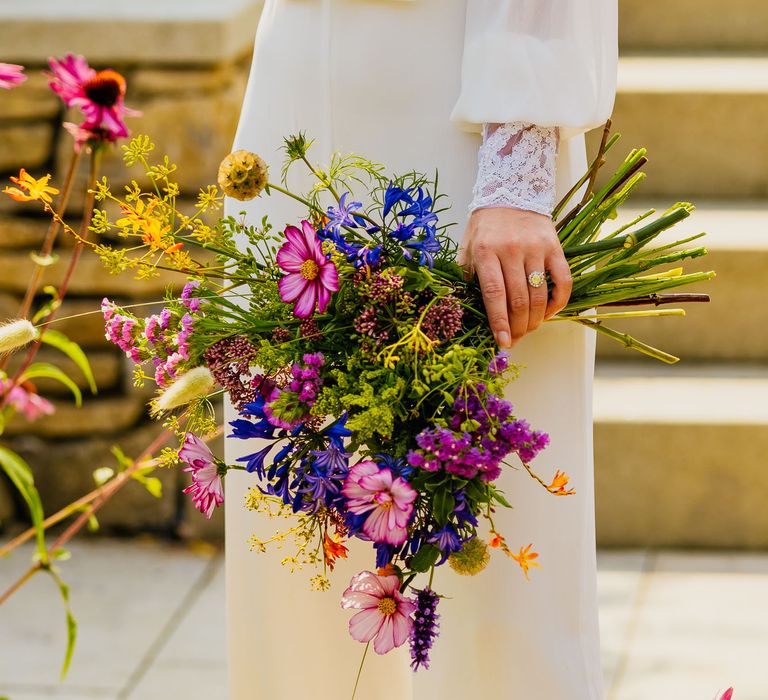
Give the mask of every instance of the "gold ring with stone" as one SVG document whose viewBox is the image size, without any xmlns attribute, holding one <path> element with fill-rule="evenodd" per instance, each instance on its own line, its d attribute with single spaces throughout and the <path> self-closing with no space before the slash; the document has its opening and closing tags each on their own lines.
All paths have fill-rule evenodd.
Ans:
<svg viewBox="0 0 768 700">
<path fill-rule="evenodd" d="M 538 288 L 545 284 L 546 280 L 546 276 L 544 271 L 533 271 L 528 274 L 527 280 L 530 286 L 534 288 Z"/>
</svg>

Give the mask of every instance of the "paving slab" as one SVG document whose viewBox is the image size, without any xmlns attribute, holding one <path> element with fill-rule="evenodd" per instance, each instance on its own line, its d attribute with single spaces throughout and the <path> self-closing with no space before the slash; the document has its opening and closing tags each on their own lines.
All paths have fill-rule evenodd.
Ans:
<svg viewBox="0 0 768 700">
<path fill-rule="evenodd" d="M 630 626 L 637 606 L 638 596 L 645 573 L 648 555 L 643 550 L 599 550 L 598 555 L 598 589 L 600 633 L 603 672 L 606 688 L 610 688 L 615 679 L 627 645 Z"/>
<path fill-rule="evenodd" d="M 138 681 L 119 696 L 118 700 L 149 700 L 169 697 L 173 694 L 186 700 L 209 700 L 227 697 L 227 657 L 226 650 L 223 557 L 219 556 L 212 562 L 197 594 L 182 619 L 143 671 Z"/>
<path fill-rule="evenodd" d="M 684 552 L 658 554 L 627 651 L 627 657 L 622 676 L 609 700 L 647 700 L 651 698 L 674 698 L 678 700 L 710 700 L 717 690 L 733 686 L 737 700 L 764 700 L 768 694 L 768 615 L 765 591 L 768 580 L 768 555 L 701 554 Z"/>
<path fill-rule="evenodd" d="M 99 539 L 77 542 L 71 546 L 72 559 L 62 565 L 64 579 L 70 585 L 73 610 L 79 624 L 78 644 L 67 679 L 59 685 L 58 677 L 65 645 L 65 627 L 63 611 L 56 589 L 46 575 L 37 575 L 0 609 L 0 697 L 13 691 L 13 700 L 23 695 L 57 692 L 56 697 L 72 695 L 85 700 L 89 697 L 113 697 L 125 686 L 138 664 L 173 614 L 178 603 L 206 570 L 210 558 L 185 548 L 152 542 Z M 10 559 L 0 562 L 0 586 L 8 586 L 25 568 L 31 550 L 27 549 Z"/>
</svg>

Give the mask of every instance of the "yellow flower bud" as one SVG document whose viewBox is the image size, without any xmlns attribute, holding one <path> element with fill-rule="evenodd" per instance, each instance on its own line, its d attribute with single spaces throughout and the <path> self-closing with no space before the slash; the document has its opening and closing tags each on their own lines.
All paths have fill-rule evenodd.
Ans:
<svg viewBox="0 0 768 700">
<path fill-rule="evenodd" d="M 0 326 L 0 354 L 7 353 L 25 345 L 38 338 L 38 330 L 31 322 L 25 319 L 18 319 Z"/>
<path fill-rule="evenodd" d="M 256 154 L 243 150 L 238 150 L 226 156 L 220 165 L 218 173 L 218 183 L 226 195 L 241 201 L 251 200 L 260 194 L 268 182 L 268 167 L 264 160 Z"/>
</svg>

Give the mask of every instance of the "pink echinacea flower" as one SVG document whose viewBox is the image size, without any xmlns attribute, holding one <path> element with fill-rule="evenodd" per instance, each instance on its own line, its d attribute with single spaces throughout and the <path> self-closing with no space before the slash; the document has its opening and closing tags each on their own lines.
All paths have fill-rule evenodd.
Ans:
<svg viewBox="0 0 768 700">
<path fill-rule="evenodd" d="M 195 507 L 209 519 L 215 508 L 224 502 L 223 483 L 214 457 L 207 445 L 199 438 L 191 433 L 187 433 L 183 444 L 178 453 L 180 459 L 188 465 L 183 471 L 192 473 L 192 484 L 182 491 L 186 494 L 191 494 Z"/>
<path fill-rule="evenodd" d="M 285 231 L 286 241 L 277 253 L 277 262 L 280 268 L 287 273 L 278 282 L 281 299 L 288 303 L 295 302 L 294 315 L 300 318 L 308 318 L 314 313 L 316 306 L 319 313 L 323 313 L 330 301 L 331 293 L 338 290 L 338 272 L 335 265 L 327 259 L 322 249 L 322 244 L 309 221 L 303 220 L 300 229 L 289 225 Z"/>
<path fill-rule="evenodd" d="M 67 126 L 75 137 L 79 146 L 89 137 L 109 141 L 128 136 L 128 130 L 124 122 L 124 116 L 136 116 L 141 114 L 124 106 L 124 99 L 126 88 L 126 81 L 121 74 L 111 69 L 97 71 L 91 68 L 84 57 L 69 54 L 61 60 L 50 58 L 49 63 L 52 72 L 48 75 L 50 88 L 60 96 L 66 107 L 78 107 L 85 116 L 85 121 L 80 125 Z"/>
<path fill-rule="evenodd" d="M 11 89 L 27 80 L 27 76 L 23 74 L 24 66 L 16 64 L 0 63 L 0 88 Z"/>
<path fill-rule="evenodd" d="M 405 643 L 409 638 L 413 622 L 411 615 L 416 610 L 416 605 L 404 597 L 399 591 L 400 581 L 397 575 L 379 576 L 367 570 L 353 576 L 349 587 L 342 596 L 341 606 L 346 609 L 360 609 L 349 621 L 349 631 L 353 639 L 365 643 L 374 641 L 374 651 L 379 654 L 384 654 Z"/>
<path fill-rule="evenodd" d="M 402 477 L 394 477 L 391 469 L 381 468 L 373 461 L 362 461 L 350 469 L 341 492 L 348 500 L 347 509 L 354 514 L 369 514 L 362 527 L 363 532 L 375 542 L 402 545 L 407 539 L 407 525 L 414 508 L 413 504 L 418 494 Z"/>
</svg>

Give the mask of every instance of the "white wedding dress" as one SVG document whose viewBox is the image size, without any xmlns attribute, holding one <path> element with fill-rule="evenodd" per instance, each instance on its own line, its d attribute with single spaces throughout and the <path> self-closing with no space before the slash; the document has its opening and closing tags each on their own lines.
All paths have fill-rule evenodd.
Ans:
<svg viewBox="0 0 768 700">
<path fill-rule="evenodd" d="M 391 172 L 440 170 L 440 190 L 451 197 L 455 236 L 461 235 L 476 178 L 481 127 L 485 123 L 521 122 L 560 130 L 555 173 L 558 194 L 564 192 L 586 169 L 583 132 L 607 119 L 613 104 L 616 63 L 616 0 L 267 0 L 257 34 L 254 59 L 235 146 L 259 153 L 279 173 L 282 137 L 302 131 L 315 140 L 310 160 L 325 162 L 332 151 L 355 152 L 385 164 Z M 466 698 L 515 698 L 535 700 L 598 700 L 603 698 L 597 621 L 591 411 L 594 336 L 576 324 L 552 323 L 527 337 L 514 348 L 511 359 L 526 366 L 509 391 L 518 413 L 551 435 L 551 443 L 534 464 L 547 477 L 558 468 L 569 473 L 577 495 L 557 499 L 544 491 L 522 470 L 507 469 L 499 483 L 515 507 L 498 514 L 497 526 L 514 548 L 533 542 L 542 562 L 527 581 L 515 563 L 495 550 L 489 568 L 476 577 L 462 578 L 447 567 L 436 570 L 433 588 L 445 597 L 439 605 L 441 631 L 432 652 L 431 669 L 412 673 L 406 645 L 385 656 L 368 653 L 357 700 L 455 700 Z M 248 550 L 249 535 L 271 536 L 280 524 L 246 510 L 242 502 L 255 475 L 234 471 L 226 477 L 226 554 L 230 700 L 337 700 L 349 698 L 364 646 L 347 635 L 348 612 L 339 607 L 340 596 L 354 573 L 374 567 L 371 545 L 353 541 L 349 559 L 338 562 L 330 592 L 309 591 L 310 570 L 293 573 L 279 564 L 282 553 L 259 554 Z M 290 200 L 277 195 L 246 203 L 228 202 L 228 214 L 245 210 L 253 222 L 267 212 L 277 231 L 302 214 Z M 256 450 L 253 443 L 227 439 L 227 461 Z M 479 200 L 476 190 L 474 206 L 516 205 L 515 199 Z"/>
</svg>

